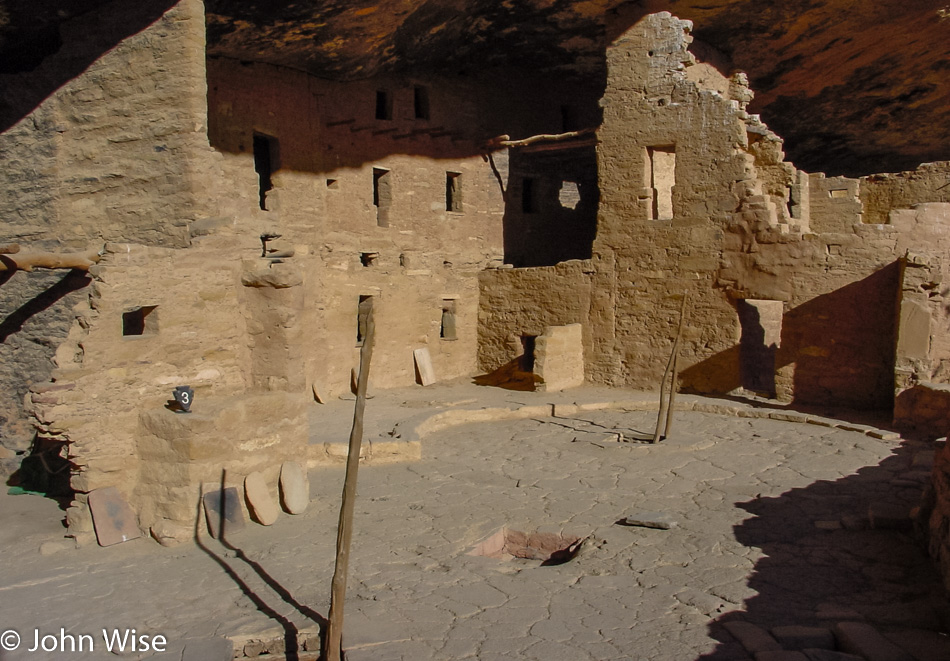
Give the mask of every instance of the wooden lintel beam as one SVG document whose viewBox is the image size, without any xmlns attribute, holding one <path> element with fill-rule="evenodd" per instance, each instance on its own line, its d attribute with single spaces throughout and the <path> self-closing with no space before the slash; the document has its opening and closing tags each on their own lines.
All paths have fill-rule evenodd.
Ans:
<svg viewBox="0 0 950 661">
<path fill-rule="evenodd" d="M 19 252 L 0 256 L 0 272 L 20 270 L 31 271 L 35 268 L 50 269 L 74 269 L 86 271 L 100 260 L 99 250 L 91 250 L 82 253 Z"/>
<path fill-rule="evenodd" d="M 498 136 L 492 139 L 487 143 L 487 147 L 491 150 L 515 147 L 524 147 L 539 142 L 554 142 L 572 139 L 592 134 L 596 131 L 596 128 L 586 128 L 581 130 L 566 132 L 558 134 L 542 134 L 533 136 L 519 140 L 511 140 L 509 135 L 504 135 Z"/>
<path fill-rule="evenodd" d="M 574 149 L 598 145 L 598 140 L 595 136 L 583 139 L 573 140 L 564 142 L 544 143 L 535 144 L 520 148 L 520 153 L 528 153 Z"/>
</svg>

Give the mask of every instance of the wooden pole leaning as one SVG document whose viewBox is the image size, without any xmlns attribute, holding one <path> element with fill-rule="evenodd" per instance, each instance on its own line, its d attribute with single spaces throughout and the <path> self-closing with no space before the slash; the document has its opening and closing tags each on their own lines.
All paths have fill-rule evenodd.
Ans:
<svg viewBox="0 0 950 661">
<path fill-rule="evenodd" d="M 656 425 L 652 443 L 656 443 L 668 436 L 672 421 L 673 408 L 677 391 L 679 346 L 682 336 L 689 294 L 687 290 L 683 295 L 677 331 L 673 343 L 670 356 L 660 384 L 660 403 Z M 669 395 L 667 396 L 666 387 L 667 379 L 672 376 Z"/>
<path fill-rule="evenodd" d="M 342 634 L 344 618 L 344 608 L 356 493 L 360 451 L 362 440 L 364 413 L 375 331 L 372 307 L 367 313 L 365 337 L 360 352 L 360 364 L 353 424 L 349 442 L 341 507 L 338 528 L 335 566 L 331 589 L 331 602 L 326 630 L 324 635 L 322 657 L 327 661 L 340 661 L 342 650 Z"/>
</svg>

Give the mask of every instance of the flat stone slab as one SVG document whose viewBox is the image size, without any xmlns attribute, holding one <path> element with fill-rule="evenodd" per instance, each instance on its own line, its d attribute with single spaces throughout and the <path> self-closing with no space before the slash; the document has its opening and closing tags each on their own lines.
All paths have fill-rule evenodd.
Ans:
<svg viewBox="0 0 950 661">
<path fill-rule="evenodd" d="M 230 661 L 234 656 L 234 645 L 229 639 L 221 637 L 212 637 L 210 638 L 199 638 L 182 640 L 171 643 L 165 648 L 165 652 L 145 657 L 141 661 Z"/>
<path fill-rule="evenodd" d="M 843 651 L 863 657 L 869 661 L 915 661 L 912 657 L 886 638 L 871 625 L 860 622 L 840 622 L 834 626 L 834 633 L 838 643 L 838 647 Z"/>
<path fill-rule="evenodd" d="M 723 623 L 724 628 L 735 638 L 739 641 L 746 650 L 751 654 L 756 654 L 760 652 L 779 651 L 783 651 L 781 645 L 764 629 L 748 622 L 738 621 L 732 621 Z"/>
<path fill-rule="evenodd" d="M 267 526 L 271 525 L 277 521 L 279 514 L 279 508 L 263 475 L 256 470 L 245 477 L 245 495 L 252 517 L 261 524 Z"/>
<path fill-rule="evenodd" d="M 664 513 L 654 512 L 639 512 L 625 516 L 623 520 L 623 525 L 635 526 L 666 530 L 676 527 L 678 523 L 672 516 Z"/>
<path fill-rule="evenodd" d="M 91 511 L 98 542 L 101 546 L 109 546 L 127 541 L 141 536 L 141 532 L 138 527 L 136 516 L 126 501 L 115 487 L 104 487 L 90 492 L 88 502 Z"/>
<path fill-rule="evenodd" d="M 244 529 L 246 524 L 245 519 L 240 503 L 240 497 L 236 487 L 228 487 L 224 489 L 206 492 L 203 496 L 203 501 L 209 533 L 216 539 L 220 539 L 221 534 L 230 534 Z"/>
<path fill-rule="evenodd" d="M 431 358 L 428 348 L 425 347 L 413 350 L 413 355 L 420 385 L 424 386 L 433 385 L 436 381 L 436 376 L 432 365 Z"/>
<path fill-rule="evenodd" d="M 794 651 L 769 651 L 759 652 L 754 655 L 755 661 L 808 661 L 808 658 L 802 652 Z"/>
<path fill-rule="evenodd" d="M 920 629 L 906 629 L 885 633 L 885 637 L 902 649 L 908 652 L 919 661 L 945 661 L 950 659 L 950 637 L 935 631 Z"/>
<path fill-rule="evenodd" d="M 865 661 L 863 657 L 843 652 L 824 649 L 807 649 L 803 651 L 809 661 Z"/>
<path fill-rule="evenodd" d="M 911 528 L 913 524 L 910 514 L 910 507 L 899 503 L 889 502 L 876 502 L 869 505 L 868 516 L 872 529 L 884 530 L 888 529 L 895 530 L 907 530 Z"/>
<path fill-rule="evenodd" d="M 306 472 L 297 462 L 290 461 L 282 463 L 279 482 L 282 503 L 285 510 L 291 514 L 301 514 L 306 510 L 309 504 L 310 492 L 309 480 Z"/>
<path fill-rule="evenodd" d="M 773 627 L 770 632 L 785 649 L 801 651 L 807 649 L 824 649 L 833 650 L 835 646 L 835 638 L 833 633 L 829 628 L 800 626 L 793 625 Z"/>
</svg>

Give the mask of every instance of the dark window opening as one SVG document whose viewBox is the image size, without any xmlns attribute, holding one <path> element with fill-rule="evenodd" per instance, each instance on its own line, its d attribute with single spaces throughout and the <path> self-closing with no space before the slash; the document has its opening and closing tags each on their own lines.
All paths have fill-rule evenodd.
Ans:
<svg viewBox="0 0 950 661">
<path fill-rule="evenodd" d="M 456 172 L 446 172 L 446 183 L 445 206 L 446 210 L 452 212 L 462 212 L 461 174 Z"/>
<path fill-rule="evenodd" d="M 366 337 L 367 329 L 368 319 L 373 307 L 373 296 L 369 295 L 361 295 L 359 298 L 358 310 L 356 347 L 361 347 Z"/>
<path fill-rule="evenodd" d="M 521 338 L 523 353 L 521 357 L 521 371 L 526 372 L 533 373 L 535 364 L 535 348 L 537 336 L 527 335 L 523 335 Z"/>
<path fill-rule="evenodd" d="M 326 186 L 328 189 L 332 189 L 334 190 L 339 188 L 339 184 L 337 179 L 328 179 L 330 178 L 326 179 Z"/>
<path fill-rule="evenodd" d="M 430 113 L 428 89 L 426 87 L 418 86 L 414 86 L 414 115 L 416 119 L 426 120 L 430 119 Z"/>
<path fill-rule="evenodd" d="M 389 170 L 378 168 L 373 168 L 373 203 L 377 210 L 377 224 L 381 227 L 389 227 L 389 213 L 392 200 L 391 179 Z"/>
<path fill-rule="evenodd" d="M 376 265 L 379 256 L 379 252 L 362 252 L 360 255 L 360 259 L 362 266 L 367 267 Z"/>
<path fill-rule="evenodd" d="M 123 336 L 139 336 L 156 334 L 158 330 L 158 323 L 157 306 L 143 306 L 126 312 L 122 314 Z"/>
<path fill-rule="evenodd" d="M 526 214 L 536 213 L 538 205 L 536 200 L 537 190 L 536 180 L 525 176 L 522 180 L 521 192 L 522 194 L 522 212 Z"/>
<path fill-rule="evenodd" d="M 376 93 L 376 99 L 375 118 L 378 120 L 392 120 L 393 116 L 393 109 L 392 98 L 389 92 L 384 90 L 378 90 Z"/>
<path fill-rule="evenodd" d="M 442 309 L 440 333 L 440 338 L 444 340 L 457 340 L 456 321 L 456 301 L 453 299 L 443 299 L 442 304 Z"/>
<path fill-rule="evenodd" d="M 571 105 L 560 105 L 561 117 L 561 126 L 563 132 L 570 132 L 579 130 L 579 124 L 577 116 L 577 111 L 575 107 Z"/>
<path fill-rule="evenodd" d="M 259 205 L 261 210 L 267 210 L 266 198 L 269 191 L 273 189 L 272 176 L 279 166 L 279 144 L 276 138 L 256 133 L 253 137 L 253 153 L 255 169 L 259 177 Z"/>
</svg>

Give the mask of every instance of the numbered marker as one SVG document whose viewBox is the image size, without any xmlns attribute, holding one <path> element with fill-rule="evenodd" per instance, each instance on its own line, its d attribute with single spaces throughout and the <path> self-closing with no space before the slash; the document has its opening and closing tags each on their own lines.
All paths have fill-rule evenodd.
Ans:
<svg viewBox="0 0 950 661">
<path fill-rule="evenodd" d="M 187 386 L 177 386 L 173 392 L 173 397 L 181 409 L 185 412 L 189 412 L 194 398 L 194 392 L 192 388 L 186 385 Z"/>
</svg>

